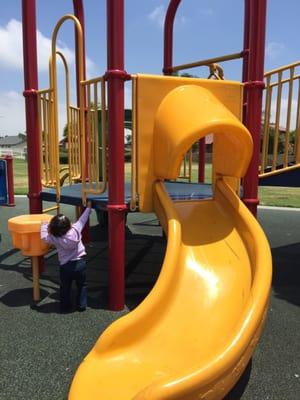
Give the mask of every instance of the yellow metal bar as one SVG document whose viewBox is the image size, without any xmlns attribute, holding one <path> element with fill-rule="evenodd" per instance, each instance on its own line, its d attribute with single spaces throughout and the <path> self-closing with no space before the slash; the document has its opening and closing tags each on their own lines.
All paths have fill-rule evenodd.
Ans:
<svg viewBox="0 0 300 400">
<path fill-rule="evenodd" d="M 69 183 L 72 184 L 73 182 L 73 178 L 76 174 L 75 168 L 76 168 L 75 164 L 74 153 L 74 139 L 73 141 L 74 133 L 74 111 L 70 105 L 68 110 L 70 119 L 69 121 L 68 130 L 68 140 L 69 160 Z"/>
<path fill-rule="evenodd" d="M 263 171 L 266 169 L 267 165 L 268 154 L 269 144 L 269 128 L 270 118 L 271 104 L 272 92 L 272 88 L 270 88 L 270 78 L 268 75 L 266 82 L 266 102 L 264 120 L 264 125 L 263 138 L 262 149 L 261 170 Z"/>
<path fill-rule="evenodd" d="M 51 104 L 50 99 L 50 93 L 48 93 L 48 100 L 46 94 L 43 95 L 43 100 L 44 118 L 43 123 L 45 150 L 44 148 L 45 166 L 45 179 L 47 183 L 51 180 L 50 174 L 51 164 L 50 166 L 49 153 L 49 140 L 50 128 L 49 119 L 51 114 L 50 111 Z"/>
<path fill-rule="evenodd" d="M 38 258 L 37 256 L 33 256 L 31 257 L 32 271 L 33 289 L 33 297 L 34 301 L 39 301 L 40 299 L 40 293 L 39 274 L 39 265 Z"/>
<path fill-rule="evenodd" d="M 281 174 L 282 173 L 298 169 L 300 168 L 300 165 L 298 164 L 297 164 L 283 168 L 281 168 L 265 173 L 259 174 L 260 179 L 261 178 L 264 178 L 272 176 Z"/>
<path fill-rule="evenodd" d="M 69 86 L 70 88 L 69 81 L 69 70 L 67 62 L 65 57 L 60 51 L 56 51 L 56 55 L 60 56 L 61 59 L 63 63 L 65 72 L 65 81 L 66 101 L 66 105 L 67 121 L 68 137 L 68 141 L 69 141 L 69 137 L 70 121 L 71 121 L 70 114 L 70 91 Z M 69 175 L 69 182 L 71 185 L 72 181 L 73 173 L 73 168 L 71 160 L 71 148 L 70 143 L 68 143 L 68 155 Z"/>
<path fill-rule="evenodd" d="M 79 83 L 81 83 L 81 85 L 85 86 L 89 84 L 92 84 L 101 82 L 103 78 L 102 76 L 98 77 L 97 77 L 86 80 L 83 80 Z"/>
<path fill-rule="evenodd" d="M 99 190 L 92 187 L 92 184 L 90 184 L 89 187 L 90 188 L 85 191 L 85 196 L 88 194 L 99 194 Z"/>
<path fill-rule="evenodd" d="M 40 139 L 40 152 L 41 158 L 40 162 L 41 174 L 41 181 L 43 186 L 53 186 L 54 182 L 53 174 L 54 174 L 50 151 L 51 141 L 49 136 L 51 135 L 51 110 L 52 104 L 51 100 L 52 90 L 45 90 L 38 91 L 37 95 L 38 109 L 38 123 Z"/>
<path fill-rule="evenodd" d="M 89 80 L 81 81 L 81 90 L 82 90 L 87 92 L 88 104 L 87 113 L 88 131 L 88 165 L 89 175 L 85 180 L 82 185 L 83 202 L 86 201 L 86 197 L 87 193 L 100 194 L 106 191 L 107 183 L 107 176 L 106 167 L 107 163 L 106 148 L 106 106 L 105 85 L 105 81 L 103 77 L 99 77 Z M 103 180 L 102 185 L 100 185 L 99 176 L 99 156 L 98 119 L 98 86 L 99 82 L 101 86 L 101 121 L 102 143 L 102 166 Z M 91 85 L 93 85 L 93 96 L 91 89 Z"/>
<path fill-rule="evenodd" d="M 91 113 L 90 94 L 90 85 L 89 82 L 86 86 L 87 92 L 87 100 L 88 104 L 87 111 L 87 124 L 88 128 L 86 132 L 87 136 L 88 154 L 88 161 L 87 159 L 88 165 L 88 181 L 87 186 L 88 184 L 88 191 L 90 187 L 91 187 L 90 182 L 92 178 L 91 163 L 91 117 Z M 86 182 L 85 185 L 86 187 Z"/>
<path fill-rule="evenodd" d="M 284 167 L 287 167 L 288 165 L 289 148 L 290 140 L 289 142 L 290 136 L 290 132 L 291 112 L 292 101 L 293 91 L 293 81 L 292 79 L 294 75 L 294 68 L 290 68 L 290 77 L 291 79 L 289 83 L 289 89 L 288 102 L 287 111 L 286 130 L 285 135 L 284 152 L 284 156 L 283 163 Z"/>
<path fill-rule="evenodd" d="M 37 95 L 38 116 L 39 135 L 40 137 L 40 167 L 42 183 L 43 183 L 44 177 L 44 169 L 45 169 L 44 165 L 43 138 L 43 128 L 42 123 L 43 123 L 41 115 L 41 110 L 42 96 L 39 92 Z"/>
<path fill-rule="evenodd" d="M 281 83 L 282 84 L 290 82 L 291 80 L 294 81 L 298 79 L 300 79 L 300 75 L 296 75 L 291 78 L 287 78 L 282 80 Z M 270 84 L 270 87 L 274 87 L 278 86 L 278 82 L 272 82 L 274 83 Z"/>
<path fill-rule="evenodd" d="M 269 71 L 264 74 L 265 77 L 273 75 L 277 73 L 282 72 L 291 68 L 297 68 L 295 67 L 300 66 L 300 61 L 299 61 L 286 65 L 280 67 Z"/>
<path fill-rule="evenodd" d="M 181 176 L 180 174 L 178 177 L 180 179 L 185 179 L 189 181 L 190 183 L 192 180 L 192 147 L 185 155 L 182 162 L 181 171 L 183 168 L 183 172 Z"/>
<path fill-rule="evenodd" d="M 137 208 L 136 200 L 137 202 L 137 77 L 132 75 L 132 129 L 131 152 L 131 189 L 130 210 L 134 212 Z"/>
<path fill-rule="evenodd" d="M 54 91 L 50 88 L 46 89 L 42 89 L 37 91 L 39 92 L 36 92 L 40 95 L 52 93 Z"/>
<path fill-rule="evenodd" d="M 243 52 L 238 52 L 240 53 L 234 53 L 226 55 L 208 59 L 191 63 L 183 64 L 172 67 L 173 72 L 188 69 L 201 66 L 208 66 L 211 64 L 237 59 L 242 58 L 243 56 Z"/>
<path fill-rule="evenodd" d="M 220 80 L 224 80 L 224 73 L 223 69 L 220 65 L 216 64 L 211 64 L 210 66 L 209 64 L 210 73 L 207 79 L 216 78 L 214 79 Z"/>
<path fill-rule="evenodd" d="M 43 111 L 42 112 L 43 117 L 41 135 L 42 135 L 41 140 L 41 150 L 42 158 L 43 166 L 42 164 L 43 172 L 44 172 L 42 176 L 46 182 L 49 182 L 49 159 L 48 142 L 49 132 L 48 128 L 49 106 L 49 101 L 47 101 L 46 94 L 45 94 L 41 97 Z"/>
<path fill-rule="evenodd" d="M 47 213 L 55 210 L 57 210 L 61 207 L 58 205 L 50 207 L 49 208 L 43 209 L 43 213 Z"/>
<path fill-rule="evenodd" d="M 95 107 L 94 120 L 94 130 L 95 134 L 94 141 L 95 163 L 95 174 L 94 172 L 95 177 L 96 189 L 100 191 L 99 174 L 99 153 L 98 151 L 99 147 L 98 128 L 99 130 L 98 123 L 98 92 L 97 87 L 98 89 L 98 83 L 96 82 L 92 85 L 94 85 L 94 103 Z"/>
<path fill-rule="evenodd" d="M 70 140 L 72 148 L 71 155 L 73 170 L 73 181 L 79 179 L 80 177 L 80 145 L 79 124 L 79 120 L 78 116 L 79 112 L 79 108 L 72 106 L 70 106 L 71 120 L 71 127 L 70 131 L 71 133 Z"/>
<path fill-rule="evenodd" d="M 60 186 L 58 166 L 59 164 L 58 139 L 58 110 L 57 87 L 57 74 L 56 57 L 57 55 L 56 46 L 58 31 L 64 22 L 69 19 L 73 21 L 76 29 L 78 40 L 77 39 L 78 61 L 78 69 L 79 81 L 83 80 L 83 40 L 82 29 L 79 20 L 73 15 L 67 14 L 58 21 L 54 29 L 52 37 L 52 52 L 50 74 L 51 82 L 50 86 L 53 91 L 54 124 L 53 129 L 53 141 L 55 144 L 54 149 L 54 156 L 56 163 L 56 184 L 57 200 L 59 203 L 60 197 Z M 83 108 L 84 104 L 84 93 L 80 90 L 79 103 L 81 111 L 80 123 L 80 127 L 82 142 L 81 148 L 83 153 L 81 157 L 82 161 L 82 179 L 85 180 L 85 148 L 84 141 L 85 135 L 84 112 Z"/>
<path fill-rule="evenodd" d="M 280 121 L 281 105 L 282 85 L 281 84 L 282 72 L 280 71 L 278 75 L 278 82 L 279 82 L 277 94 L 276 111 L 275 131 L 274 134 L 273 154 L 272 165 L 272 170 L 275 170 L 277 165 L 278 146 L 279 134 L 279 125 Z"/>
<path fill-rule="evenodd" d="M 107 153 L 106 149 L 107 145 L 106 119 L 106 98 L 105 81 L 103 77 L 101 80 L 101 130 L 102 138 L 101 136 L 102 148 L 102 184 L 101 193 L 104 193 L 106 191 L 107 183 Z"/>
</svg>

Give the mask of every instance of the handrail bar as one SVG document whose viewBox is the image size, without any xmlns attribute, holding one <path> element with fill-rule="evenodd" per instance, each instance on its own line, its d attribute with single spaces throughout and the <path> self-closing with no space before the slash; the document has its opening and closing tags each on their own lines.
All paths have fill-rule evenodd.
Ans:
<svg viewBox="0 0 300 400">
<path fill-rule="evenodd" d="M 205 66 L 224 61 L 228 61 L 236 59 L 243 58 L 246 52 L 242 51 L 241 52 L 229 54 L 227 55 L 216 57 L 204 60 L 197 61 L 192 63 L 183 64 L 171 67 L 170 66 L 170 71 L 174 71 L 173 72 L 185 69 L 187 69 L 201 66 Z"/>
<path fill-rule="evenodd" d="M 290 69 L 294 67 L 300 66 L 300 61 L 298 61 L 296 62 L 282 66 L 272 70 L 265 72 L 264 75 L 266 77 L 270 75 L 272 75 L 279 72 Z"/>
</svg>

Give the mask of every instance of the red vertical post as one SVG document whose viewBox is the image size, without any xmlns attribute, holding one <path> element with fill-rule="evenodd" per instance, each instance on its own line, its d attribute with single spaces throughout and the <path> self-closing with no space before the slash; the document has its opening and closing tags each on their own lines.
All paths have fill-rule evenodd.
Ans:
<svg viewBox="0 0 300 400">
<path fill-rule="evenodd" d="M 28 180 L 29 190 L 28 195 L 29 201 L 30 213 L 38 213 L 42 212 L 42 204 L 40 194 L 41 188 L 39 138 L 38 131 L 38 116 L 37 97 L 38 83 L 37 60 L 36 29 L 36 13 L 35 0 L 22 0 L 23 42 L 24 72 L 24 84 L 25 88 L 24 93 L 25 101 L 26 123 L 27 143 L 28 165 Z"/>
<path fill-rule="evenodd" d="M 8 202 L 7 206 L 15 206 L 14 195 L 14 188 L 13 169 L 13 158 L 11 155 L 7 155 L 3 158 L 5 158 L 7 167 L 7 176 L 8 196 Z"/>
<path fill-rule="evenodd" d="M 251 212 L 256 216 L 257 210 L 257 206 L 259 202 L 258 197 L 258 174 L 260 150 L 261 123 L 262 105 L 262 97 L 264 85 L 264 62 L 265 40 L 266 18 L 266 0 L 252 0 L 250 4 L 249 21 L 250 32 L 249 43 L 249 64 L 248 79 L 245 85 L 247 104 L 245 119 L 245 124 L 252 135 L 254 146 L 252 159 L 243 183 L 244 191 L 243 200 Z"/>
<path fill-rule="evenodd" d="M 124 69 L 124 0 L 117 0 L 113 1 L 107 0 L 107 67 L 106 76 L 108 88 L 107 92 L 108 100 L 108 147 L 109 169 L 108 173 L 109 183 L 108 188 L 109 192 L 108 209 L 109 233 L 109 308 L 114 311 L 124 309 L 125 299 L 125 276 L 124 272 L 125 264 L 125 214 L 126 206 L 124 200 L 124 81 L 128 76 Z"/>
<path fill-rule="evenodd" d="M 41 188 L 40 161 L 40 147 L 38 129 L 38 108 L 37 99 L 38 81 L 37 58 L 36 27 L 36 5 L 35 0 L 22 0 L 22 17 L 23 39 L 23 53 L 24 75 L 24 90 L 26 122 L 27 144 L 28 176 L 28 183 L 29 189 L 28 193 L 30 213 L 42 213 Z M 44 258 L 39 256 L 39 267 L 40 273 L 44 268 Z"/>
<path fill-rule="evenodd" d="M 164 58 L 163 73 L 166 75 L 172 75 L 173 55 L 173 29 L 175 16 L 179 5 L 182 0 L 171 0 L 168 7 L 164 24 Z"/>
</svg>

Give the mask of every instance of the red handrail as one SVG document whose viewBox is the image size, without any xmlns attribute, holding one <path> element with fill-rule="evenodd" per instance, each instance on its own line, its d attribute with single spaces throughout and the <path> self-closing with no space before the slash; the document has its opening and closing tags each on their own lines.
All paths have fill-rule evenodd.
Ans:
<svg viewBox="0 0 300 400">
<path fill-rule="evenodd" d="M 177 10 L 181 0 L 171 0 L 168 7 L 165 20 L 164 27 L 164 61 L 163 72 L 165 75 L 169 75 L 172 73 L 173 53 L 173 30 L 174 22 Z"/>
</svg>

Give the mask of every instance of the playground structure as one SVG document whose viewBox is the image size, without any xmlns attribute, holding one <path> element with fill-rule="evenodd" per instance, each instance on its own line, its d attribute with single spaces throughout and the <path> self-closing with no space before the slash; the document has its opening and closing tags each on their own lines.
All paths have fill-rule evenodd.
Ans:
<svg viewBox="0 0 300 400">
<path fill-rule="evenodd" d="M 293 159 L 289 158 L 289 140 L 293 82 L 299 78 L 294 72 L 296 65 L 283 67 L 291 71 L 289 79 L 282 77 L 283 69 L 266 74 L 265 117 L 262 153 L 260 158 L 262 93 L 265 85 L 263 74 L 266 1 L 245 0 L 244 47 L 240 52 L 207 60 L 176 66 L 172 62 L 173 23 L 180 0 L 170 1 L 165 22 L 164 75 L 171 75 L 177 71 L 207 64 L 214 80 L 141 75 L 131 76 L 124 70 L 123 49 L 123 0 L 107 2 L 108 48 L 107 70 L 104 76 L 85 80 L 84 29 L 83 6 L 81 1 L 74 0 L 74 14 L 63 17 L 54 28 L 48 90 L 37 90 L 35 0 L 23 1 L 24 67 L 29 170 L 29 197 L 31 213 L 42 213 L 42 199 L 84 206 L 87 198 L 92 198 L 95 205 L 107 209 L 109 224 L 109 305 L 114 311 L 124 307 L 124 238 L 125 214 L 128 210 L 155 211 L 168 238 L 167 251 L 161 274 L 152 292 L 136 310 L 112 325 L 101 337 L 76 374 L 70 393 L 70 399 L 99 398 L 170 398 L 191 399 L 201 395 L 203 399 L 221 399 L 232 387 L 244 370 L 259 338 L 267 307 L 271 276 L 271 261 L 268 245 L 261 230 L 251 213 L 256 215 L 258 178 L 263 179 L 299 170 L 299 154 L 298 135 L 300 118 L 297 114 Z M 76 29 L 77 88 L 77 105 L 71 105 L 67 97 L 69 147 L 68 153 L 69 167 L 65 170 L 59 169 L 56 72 L 56 57 L 61 57 L 65 66 L 66 84 L 68 88 L 68 68 L 63 55 L 56 52 L 56 37 L 62 22 L 73 19 Z M 186 201 L 174 201 L 171 182 L 180 176 L 180 163 L 193 144 L 199 140 L 199 182 L 203 182 L 205 163 L 205 135 L 214 132 L 212 185 L 209 198 L 203 194 L 201 184 L 195 197 L 185 194 Z M 124 80 L 131 80 L 133 85 L 133 126 L 131 183 L 128 192 L 124 180 Z M 289 87 L 287 122 L 282 161 L 278 157 L 280 130 L 280 106 L 282 85 L 287 83 Z M 243 58 L 243 84 L 224 80 L 218 62 Z M 277 101 L 272 160 L 269 156 L 272 93 L 276 85 Z M 67 178 L 77 196 L 65 196 L 63 183 Z M 243 187 L 243 204 L 237 195 L 241 178 Z M 189 165 L 183 176 L 190 180 L 190 154 Z M 174 342 L 174 331 L 180 336 L 180 346 Z M 277 83 L 270 83 L 274 73 L 279 75 Z M 114 387 L 117 379 L 120 387 Z"/>
<path fill-rule="evenodd" d="M 133 78 L 124 70 L 123 51 L 123 4 L 108 5 L 109 20 L 108 29 L 108 66 L 104 76 L 89 81 L 85 80 L 85 55 L 83 6 L 81 1 L 74 1 L 74 16 L 65 16 L 57 25 L 54 31 L 50 64 L 50 88 L 39 91 L 37 86 L 35 2 L 29 1 L 23 8 L 24 64 L 27 135 L 28 139 L 29 197 L 30 213 L 42 213 L 42 200 L 65 201 L 80 206 L 87 195 L 100 194 L 105 188 L 105 175 L 99 188 L 98 172 L 99 165 L 97 117 L 93 105 L 98 104 L 97 95 L 100 91 L 96 89 L 98 84 L 107 91 L 107 134 L 109 138 L 108 151 L 103 151 L 106 144 L 102 145 L 103 172 L 108 171 L 109 183 L 105 198 L 101 205 L 108 212 L 109 230 L 109 301 L 111 309 L 122 309 L 124 305 L 124 244 L 125 216 L 128 209 L 128 203 L 135 200 L 134 194 L 136 173 L 133 162 L 131 191 L 125 191 L 124 174 L 124 81 Z M 177 66 L 172 66 L 172 34 L 174 18 L 180 1 L 172 1 L 167 11 L 165 30 L 164 73 L 169 74 L 196 65 L 213 65 L 224 60 L 243 57 L 243 75 L 245 104 L 243 121 L 250 131 L 254 141 L 254 154 L 243 182 L 243 200 L 254 214 L 258 203 L 257 194 L 260 131 L 261 95 L 263 84 L 264 39 L 265 11 L 263 7 L 245 1 L 245 21 L 244 48 L 242 52 L 196 63 Z M 60 185 L 61 179 L 58 160 L 57 106 L 56 89 L 56 37 L 61 24 L 67 19 L 73 19 L 76 28 L 77 92 L 77 104 L 69 108 L 68 116 L 70 137 L 68 178 L 75 183 L 81 174 L 81 188 L 74 197 L 75 184 L 70 186 L 71 195 L 63 197 L 60 192 L 63 188 Z M 204 156 L 204 138 L 199 147 L 199 179 L 203 180 L 205 163 Z M 50 196 L 48 190 L 42 190 L 43 185 L 55 187 L 55 196 Z M 101 120 L 104 127 L 106 113 L 101 112 Z M 105 107 L 105 94 L 101 93 L 102 98 L 101 107 Z M 135 147 L 133 139 L 132 156 L 135 160 Z M 93 92 L 94 96 L 88 100 L 87 96 Z M 47 134 L 51 132 L 51 140 L 49 143 Z M 135 127 L 135 116 L 133 111 L 133 127 Z M 42 165 L 41 170 L 37 170 L 36 165 Z M 103 140 L 105 140 L 104 128 L 102 128 Z M 85 166 L 85 159 L 90 163 Z M 253 29 L 250 35 L 250 25 Z M 80 130 L 81 140 L 78 140 Z M 40 143 L 45 138 L 44 144 Z M 106 154 L 107 162 L 105 167 Z"/>
</svg>

